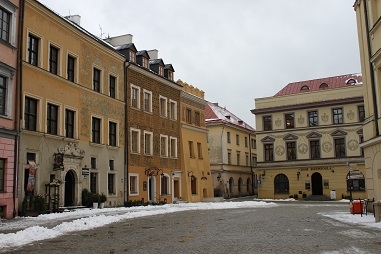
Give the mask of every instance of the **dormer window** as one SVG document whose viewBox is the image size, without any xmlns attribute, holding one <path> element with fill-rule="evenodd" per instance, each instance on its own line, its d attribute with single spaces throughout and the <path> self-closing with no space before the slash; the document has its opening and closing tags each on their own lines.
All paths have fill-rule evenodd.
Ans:
<svg viewBox="0 0 381 254">
<path fill-rule="evenodd" d="M 130 62 L 135 62 L 135 57 L 136 59 L 135 55 L 135 52 L 131 51 L 129 51 L 129 58 Z"/>
<path fill-rule="evenodd" d="M 357 83 L 355 79 L 350 79 L 345 83 L 348 85 L 352 85 Z"/>
<path fill-rule="evenodd" d="M 142 59 L 142 65 L 144 68 L 148 68 L 148 59 L 144 57 Z"/>
<path fill-rule="evenodd" d="M 164 70 L 163 66 L 159 66 L 159 73 L 157 73 L 161 76 L 164 76 Z"/>
<path fill-rule="evenodd" d="M 308 91 L 309 89 L 309 87 L 305 85 L 301 87 L 300 91 Z"/>
<path fill-rule="evenodd" d="M 328 84 L 324 83 L 322 83 L 319 87 L 319 89 L 324 90 L 322 89 L 327 89 L 329 87 Z"/>
<path fill-rule="evenodd" d="M 173 80 L 173 73 L 170 71 L 168 71 L 168 79 Z"/>
</svg>

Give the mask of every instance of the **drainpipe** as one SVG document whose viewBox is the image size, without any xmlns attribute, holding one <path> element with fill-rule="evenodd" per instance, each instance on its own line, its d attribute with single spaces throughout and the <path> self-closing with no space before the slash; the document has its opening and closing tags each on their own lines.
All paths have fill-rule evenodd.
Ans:
<svg viewBox="0 0 381 254">
<path fill-rule="evenodd" d="M 128 129 L 128 106 L 127 97 L 128 99 L 127 92 L 127 86 L 128 88 L 127 81 L 127 69 L 129 68 L 130 64 L 126 59 L 124 66 L 124 93 L 125 99 L 124 97 L 125 107 L 125 134 L 124 155 L 124 205 L 126 205 L 129 199 L 129 193 L 128 172 L 128 138 L 129 134 Z"/>
<path fill-rule="evenodd" d="M 24 10 L 25 2 L 24 0 L 20 0 L 19 5 L 18 33 L 17 44 L 17 55 L 18 67 L 16 71 L 16 99 L 14 115 L 15 122 L 14 127 L 17 132 L 15 139 L 14 154 L 14 166 L 13 189 L 13 217 L 16 217 L 17 214 L 16 205 L 18 201 L 18 174 L 22 167 L 19 167 L 20 145 L 21 141 L 22 117 L 22 59 L 23 32 L 24 18 Z"/>
<path fill-rule="evenodd" d="M 370 33 L 368 21 L 369 23 L 368 11 L 366 1 L 363 1 L 364 5 L 364 9 L 365 21 L 366 29 L 367 37 L 366 35 L 367 40 L 368 54 L 369 61 L 370 77 L 371 78 L 370 83 L 372 91 L 373 106 L 375 118 L 375 123 L 376 137 L 379 136 L 378 116 L 378 108 L 377 101 L 378 103 L 376 92 L 376 87 L 374 74 L 373 67 L 371 62 L 372 52 L 369 31 Z"/>
</svg>

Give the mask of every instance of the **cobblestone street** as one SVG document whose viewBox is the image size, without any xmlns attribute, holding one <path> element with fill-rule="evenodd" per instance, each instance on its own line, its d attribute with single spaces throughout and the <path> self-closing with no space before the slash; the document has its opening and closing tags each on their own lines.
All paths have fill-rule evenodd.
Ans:
<svg viewBox="0 0 381 254">
<path fill-rule="evenodd" d="M 321 214 L 348 211 L 348 203 L 323 202 L 319 203 L 309 202 L 279 202 L 279 206 L 270 208 L 210 210 L 179 212 L 171 214 L 137 218 L 113 224 L 100 228 L 33 243 L 8 252 L 9 253 L 380 253 L 381 245 L 380 230 L 342 223 Z"/>
</svg>

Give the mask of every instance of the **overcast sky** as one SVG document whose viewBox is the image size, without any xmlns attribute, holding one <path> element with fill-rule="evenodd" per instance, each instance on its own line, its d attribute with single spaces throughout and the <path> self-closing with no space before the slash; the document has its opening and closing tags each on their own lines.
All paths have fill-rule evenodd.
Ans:
<svg viewBox="0 0 381 254">
<path fill-rule="evenodd" d="M 124 0 L 67 0 L 63 1 L 51 0 L 39 0 L 62 16 L 79 14 L 81 18 L 81 26 L 90 32 L 102 38 L 131 33 L 137 50 L 157 49 L 165 64 L 171 63 L 175 70 L 175 80 L 179 79 L 204 91 L 206 100 L 218 103 L 255 128 L 254 115 L 249 111 L 255 108 L 254 98 L 271 97 L 289 83 L 300 81 L 361 72 L 359 54 L 355 13 L 353 7 L 354 0 L 272 0 Z"/>
</svg>

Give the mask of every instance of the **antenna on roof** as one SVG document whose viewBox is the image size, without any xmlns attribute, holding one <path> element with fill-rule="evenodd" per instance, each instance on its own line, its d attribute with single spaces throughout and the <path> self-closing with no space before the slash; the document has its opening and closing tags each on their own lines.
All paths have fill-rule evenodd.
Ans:
<svg viewBox="0 0 381 254">
<path fill-rule="evenodd" d="M 99 26 L 99 27 L 101 31 L 100 37 L 102 40 L 102 37 L 105 33 L 102 32 L 102 29 L 100 25 Z"/>
</svg>

